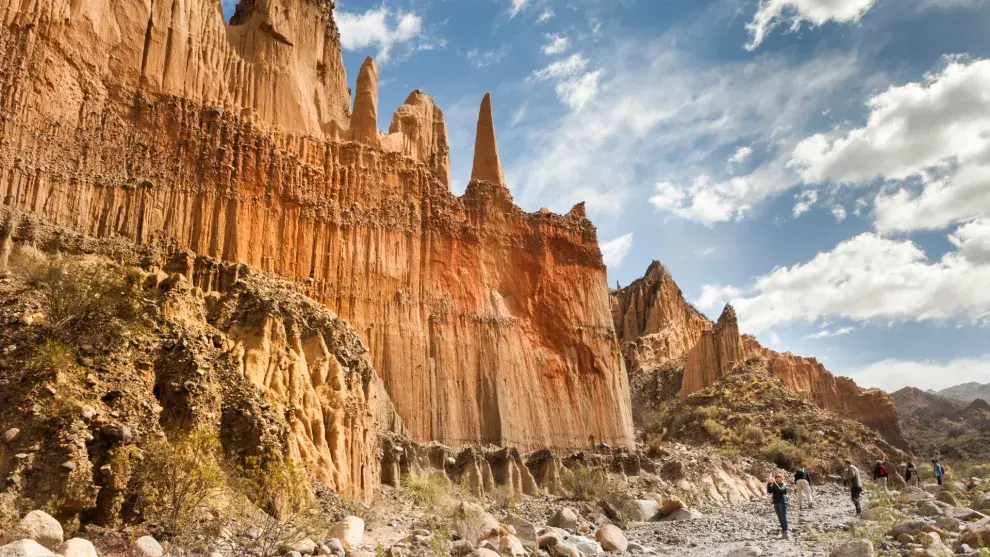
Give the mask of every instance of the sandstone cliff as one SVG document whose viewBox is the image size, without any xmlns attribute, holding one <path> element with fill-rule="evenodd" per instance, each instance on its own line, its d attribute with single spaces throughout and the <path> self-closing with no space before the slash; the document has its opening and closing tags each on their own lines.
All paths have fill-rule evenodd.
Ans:
<svg viewBox="0 0 990 557">
<path fill-rule="evenodd" d="M 353 117 L 330 0 L 243 0 L 228 26 L 215 0 L 0 2 L 0 200 L 38 219 L 96 237 L 122 237 L 165 250 L 186 249 L 224 261 L 241 262 L 299 281 L 309 294 L 352 324 L 368 347 L 386 389 L 414 439 L 459 444 L 478 442 L 530 448 L 580 448 L 595 442 L 631 443 L 632 429 L 627 380 L 611 320 L 605 274 L 594 228 L 579 205 L 567 215 L 528 214 L 514 206 L 499 165 L 488 96 L 480 113 L 474 179 L 461 198 L 449 192 L 449 153 L 443 114 L 425 94 L 414 92 L 394 115 L 387 135 L 377 130 L 377 71 L 368 60 L 359 77 Z M 194 277 L 196 286 L 215 291 L 224 279 L 207 273 Z"/>
<path fill-rule="evenodd" d="M 627 370 L 631 373 L 644 369 L 653 369 L 666 360 L 682 357 L 692 349 L 704 331 L 710 330 L 712 325 L 705 316 L 689 305 L 667 269 L 655 260 L 647 270 L 645 275 L 628 286 L 613 292 L 611 299 L 613 319 L 626 361 Z"/>
<path fill-rule="evenodd" d="M 748 358 L 758 356 L 767 360 L 767 369 L 791 390 L 820 407 L 857 420 L 879 431 L 892 443 L 900 447 L 904 444 L 893 403 L 887 394 L 877 389 L 861 389 L 850 379 L 833 375 L 814 359 L 799 357 L 789 353 L 781 354 L 763 347 L 753 337 L 740 334 L 734 309 L 728 305 L 714 325 L 688 304 L 668 272 L 657 261 L 649 266 L 645 276 L 626 287 L 612 292 L 612 313 L 630 370 L 654 370 L 667 359 L 683 358 L 683 376 L 680 393 L 687 395 L 707 387 Z"/>
</svg>

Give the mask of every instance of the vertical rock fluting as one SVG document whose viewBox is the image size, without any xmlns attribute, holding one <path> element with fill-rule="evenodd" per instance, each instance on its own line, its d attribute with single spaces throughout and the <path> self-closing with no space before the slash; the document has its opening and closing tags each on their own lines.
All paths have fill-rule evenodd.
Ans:
<svg viewBox="0 0 990 557">
<path fill-rule="evenodd" d="M 521 450 L 583 448 L 593 443 L 627 444 L 633 440 L 628 386 L 610 315 L 606 278 L 594 228 L 578 207 L 565 216 L 525 213 L 512 203 L 498 161 L 488 97 L 481 112 L 478 175 L 461 198 L 449 192 L 449 154 L 443 114 L 426 95 L 415 91 L 394 116 L 388 133 L 376 147 L 370 125 L 352 142 L 350 104 L 331 3 L 323 0 L 244 0 L 228 26 L 214 0 L 25 3 L 0 0 L 0 199 L 4 205 L 91 236 L 125 238 L 169 250 L 184 248 L 222 260 L 241 262 L 297 280 L 309 294 L 354 326 L 368 347 L 383 384 L 411 435 L 420 442 L 433 439 L 454 445 L 477 442 L 516 446 Z M 196 285 L 214 289 L 230 279 L 202 276 Z M 374 96 L 373 78 L 363 90 Z"/>
<path fill-rule="evenodd" d="M 649 267 L 645 275 L 628 286 L 614 291 L 612 298 L 612 314 L 625 359 L 627 370 L 631 373 L 644 369 L 653 369 L 666 360 L 679 358 L 687 354 L 697 342 L 703 332 L 711 329 L 711 324 L 706 317 L 689 305 L 667 269 L 655 260 Z"/>
<path fill-rule="evenodd" d="M 475 148 L 471 180 L 476 181 L 483 181 L 498 184 L 505 184 L 504 177 L 496 141 L 490 94 L 486 94 L 482 100 L 477 127 Z"/>
<path fill-rule="evenodd" d="M 713 384 L 725 373 L 731 370 L 743 361 L 743 348 L 739 332 L 737 318 L 734 308 L 730 305 L 726 305 L 720 317 L 711 330 L 702 332 L 701 337 L 688 354 L 681 389 L 681 395 L 691 394 Z"/>
</svg>

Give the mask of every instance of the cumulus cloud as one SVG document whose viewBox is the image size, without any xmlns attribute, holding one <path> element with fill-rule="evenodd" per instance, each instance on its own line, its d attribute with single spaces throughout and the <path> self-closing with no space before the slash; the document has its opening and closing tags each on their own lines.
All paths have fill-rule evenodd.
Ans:
<svg viewBox="0 0 990 557">
<path fill-rule="evenodd" d="M 513 18 L 526 8 L 529 0 L 511 0 L 511 4 L 509 14 L 510 19 Z"/>
<path fill-rule="evenodd" d="M 744 163 L 751 156 L 753 151 L 751 147 L 747 146 L 739 147 L 734 154 L 727 161 L 730 166 Z"/>
<path fill-rule="evenodd" d="M 843 319 L 858 322 L 944 321 L 949 320 L 981 324 L 990 321 L 990 276 L 989 221 L 978 221 L 951 234 L 950 239 L 956 249 L 933 261 L 912 241 L 886 238 L 874 233 L 864 233 L 846 241 L 806 262 L 774 269 L 744 288 L 704 285 L 698 304 L 702 309 L 714 309 L 729 301 L 736 306 L 744 331 L 758 334 L 776 325 L 798 322 L 814 323 L 825 320 Z"/>
<path fill-rule="evenodd" d="M 823 329 L 815 333 L 804 337 L 807 339 L 820 339 L 845 335 L 849 334 L 855 330 L 855 327 L 844 327 L 833 330 Z"/>
<path fill-rule="evenodd" d="M 753 20 L 746 25 L 750 38 L 745 48 L 752 50 L 758 47 L 772 30 L 781 25 L 786 25 L 794 32 L 806 23 L 812 26 L 819 26 L 830 21 L 841 23 L 854 23 L 864 16 L 875 4 L 878 0 L 761 0 Z"/>
<path fill-rule="evenodd" d="M 612 240 L 601 244 L 600 247 L 604 263 L 609 267 L 616 267 L 620 265 L 632 247 L 633 239 L 633 233 L 629 233 Z"/>
<path fill-rule="evenodd" d="M 862 386 L 880 388 L 892 392 L 907 386 L 915 387 L 924 390 L 930 389 L 939 390 L 955 385 L 970 382 L 986 383 L 987 379 L 987 371 L 990 367 L 990 354 L 974 358 L 955 359 L 945 362 L 925 360 L 920 361 L 896 359 L 887 359 L 848 371 L 845 375 L 852 377 Z"/>
<path fill-rule="evenodd" d="M 990 94 L 990 60 L 964 61 L 951 59 L 943 70 L 920 81 L 891 87 L 869 99 L 867 105 L 870 111 L 866 124 L 835 137 L 820 133 L 807 138 L 795 147 L 791 163 L 807 182 L 835 182 L 843 184 L 866 185 L 878 180 L 902 184 L 894 191 L 881 192 L 875 199 L 876 227 L 882 232 L 942 229 L 950 225 L 990 215 Z"/>
<path fill-rule="evenodd" d="M 537 18 L 536 23 L 539 24 L 543 24 L 547 22 L 555 15 L 553 9 L 546 8 L 541 12 Z"/>
<path fill-rule="evenodd" d="M 361 13 L 341 11 L 335 15 L 341 37 L 341 46 L 346 50 L 357 50 L 373 47 L 378 47 L 378 58 L 382 60 L 388 59 L 390 52 L 394 46 L 411 42 L 421 35 L 423 28 L 421 16 L 411 13 L 394 13 L 384 4 L 380 7 Z"/>
<path fill-rule="evenodd" d="M 805 190 L 794 197 L 798 201 L 794 206 L 792 212 L 795 219 L 811 210 L 810 209 L 818 202 L 818 192 L 815 190 Z"/>
<path fill-rule="evenodd" d="M 549 55 L 556 55 L 561 54 L 566 51 L 569 43 L 568 37 L 557 34 L 548 34 L 545 36 L 547 41 L 541 49 L 544 54 Z"/>
<path fill-rule="evenodd" d="M 842 223 L 847 217 L 847 212 L 846 208 L 842 205 L 837 204 L 831 208 L 831 212 L 836 221 Z"/>
</svg>

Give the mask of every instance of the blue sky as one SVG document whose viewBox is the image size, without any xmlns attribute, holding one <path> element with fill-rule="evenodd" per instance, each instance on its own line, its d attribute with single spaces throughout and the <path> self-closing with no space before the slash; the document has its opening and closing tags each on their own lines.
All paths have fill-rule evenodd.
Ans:
<svg viewBox="0 0 990 557">
<path fill-rule="evenodd" d="M 668 266 L 687 297 L 714 319 L 728 300 L 736 306 L 742 327 L 773 349 L 818 357 L 828 368 L 870 386 L 940 388 L 967 381 L 990 382 L 990 74 L 990 0 L 407 0 L 403 1 L 339 0 L 337 12 L 351 82 L 365 56 L 374 56 L 380 65 L 380 128 L 413 88 L 423 89 L 444 109 L 450 135 L 454 192 L 462 192 L 469 177 L 478 104 L 490 90 L 503 165 L 516 202 L 530 212 L 544 206 L 561 213 L 583 200 L 599 231 L 612 283 L 629 284 L 656 258 Z"/>
</svg>

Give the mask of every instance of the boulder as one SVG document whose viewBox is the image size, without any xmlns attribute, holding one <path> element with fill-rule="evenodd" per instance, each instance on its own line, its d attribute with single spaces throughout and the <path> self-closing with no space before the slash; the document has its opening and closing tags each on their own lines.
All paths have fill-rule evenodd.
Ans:
<svg viewBox="0 0 990 557">
<path fill-rule="evenodd" d="M 680 521 L 697 519 L 704 517 L 701 513 L 693 509 L 683 508 L 678 508 L 667 515 L 661 520 L 666 521 Z"/>
<path fill-rule="evenodd" d="M 500 557 L 498 553 L 487 548 L 479 548 L 468 554 L 472 557 Z"/>
<path fill-rule="evenodd" d="M 601 545 L 597 542 L 583 536 L 573 536 L 566 539 L 561 543 L 566 546 L 572 546 L 582 555 L 595 555 L 603 553 L 604 551 Z"/>
<path fill-rule="evenodd" d="M 516 536 L 509 534 L 500 536 L 498 546 L 498 553 L 503 556 L 510 557 L 524 557 L 526 552 L 520 540 Z"/>
<path fill-rule="evenodd" d="M 941 517 L 936 520 L 936 525 L 946 531 L 953 532 L 959 532 L 962 528 L 962 521 L 957 518 L 947 516 L 945 517 Z"/>
<path fill-rule="evenodd" d="M 960 506 L 960 502 L 954 494 L 948 491 L 940 491 L 936 497 L 936 501 L 942 502 L 952 506 L 956 507 Z"/>
<path fill-rule="evenodd" d="M 0 547 L 0 557 L 51 557 L 55 555 L 45 547 L 30 539 L 23 539 Z"/>
<path fill-rule="evenodd" d="M 346 553 L 346 550 L 340 540 L 336 538 L 329 538 L 324 544 L 329 551 L 329 555 L 335 555 L 339 557 L 343 557 Z"/>
<path fill-rule="evenodd" d="M 6 539 L 17 540 L 32 540 L 52 551 L 56 550 L 63 544 L 63 529 L 58 521 L 43 511 L 37 510 L 28 513 L 12 530 L 8 535 Z"/>
<path fill-rule="evenodd" d="M 87 540 L 79 538 L 74 538 L 65 542 L 60 548 L 59 553 L 65 557 L 98 557 L 96 550 L 92 543 Z"/>
<path fill-rule="evenodd" d="M 473 552 L 475 548 L 473 543 L 467 540 L 461 539 L 453 542 L 451 549 L 451 554 L 457 556 L 462 556 L 467 555 Z"/>
<path fill-rule="evenodd" d="M 364 530 L 364 520 L 356 516 L 348 516 L 334 525 L 329 532 L 329 537 L 338 539 L 345 549 L 355 549 L 363 542 Z"/>
<path fill-rule="evenodd" d="M 685 506 L 684 502 L 679 498 L 675 496 L 671 496 L 671 497 L 664 499 L 660 509 L 660 514 L 665 517 L 669 515 L 676 510 L 684 508 Z"/>
<path fill-rule="evenodd" d="M 557 512 L 552 516 L 548 522 L 549 527 L 550 526 L 556 527 L 571 531 L 576 530 L 578 526 L 579 516 L 575 510 L 567 507 L 564 507 L 557 510 Z"/>
<path fill-rule="evenodd" d="M 990 519 L 985 519 L 974 524 L 963 534 L 962 539 L 963 543 L 967 544 L 974 548 L 990 547 Z"/>
<path fill-rule="evenodd" d="M 751 545 L 745 545 L 745 546 L 734 549 L 730 551 L 726 554 L 726 557 L 760 557 L 762 554 L 762 550 L 755 546 Z"/>
<path fill-rule="evenodd" d="M 622 530 L 616 526 L 609 524 L 603 526 L 597 530 L 595 537 L 596 541 L 601 545 L 602 549 L 608 552 L 615 551 L 623 552 L 627 550 L 628 545 L 628 541 Z"/>
<path fill-rule="evenodd" d="M 306 538 L 290 545 L 289 549 L 292 551 L 296 551 L 302 555 L 315 555 L 317 551 L 317 544 L 311 538 Z"/>
<path fill-rule="evenodd" d="M 915 536 L 920 533 L 928 522 L 924 520 L 914 520 L 897 523 L 893 525 L 890 529 L 887 534 L 895 539 L 902 534 L 908 534 L 912 536 Z"/>
<path fill-rule="evenodd" d="M 917 513 L 922 516 L 931 517 L 940 516 L 942 512 L 939 506 L 930 501 L 925 501 L 917 506 Z"/>
<path fill-rule="evenodd" d="M 640 500 L 632 500 L 627 503 L 626 508 L 626 517 L 629 521 L 636 522 L 645 522 L 654 520 L 660 512 L 660 507 L 656 500 L 644 499 Z"/>
<path fill-rule="evenodd" d="M 135 543 L 136 552 L 139 557 L 162 557 L 164 553 L 163 547 L 152 536 L 144 536 L 137 539 Z"/>
<path fill-rule="evenodd" d="M 830 553 L 830 557 L 874 557 L 875 553 L 872 543 L 867 540 L 858 540 L 846 543 L 836 548 Z"/>
<path fill-rule="evenodd" d="M 515 530 L 515 534 L 522 540 L 530 542 L 535 542 L 537 539 L 537 530 L 534 524 L 525 519 L 513 514 L 509 514 L 505 520 L 504 524 L 511 527 Z"/>
<path fill-rule="evenodd" d="M 500 528 L 499 522 L 479 505 L 468 502 L 462 502 L 455 511 L 453 519 L 455 532 L 462 538 L 476 543 L 499 534 Z"/>
</svg>

